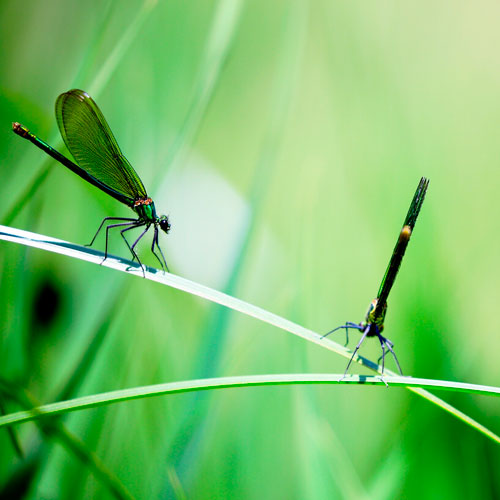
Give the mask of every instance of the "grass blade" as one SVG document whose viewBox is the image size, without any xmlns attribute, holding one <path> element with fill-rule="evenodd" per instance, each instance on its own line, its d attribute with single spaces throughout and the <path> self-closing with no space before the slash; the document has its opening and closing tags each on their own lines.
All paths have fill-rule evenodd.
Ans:
<svg viewBox="0 0 500 500">
<path fill-rule="evenodd" d="M 483 395 L 500 396 L 500 387 L 487 386 L 466 383 L 398 376 L 382 377 L 378 376 L 355 375 L 345 376 L 341 374 L 274 374 L 272 375 L 260 375 L 225 377 L 174 382 L 119 390 L 77 398 L 67 401 L 53 403 L 37 407 L 32 410 L 22 411 L 5 415 L 0 417 L 0 428 L 5 426 L 22 423 L 74 411 L 89 409 L 116 403 L 165 395 L 207 390 L 242 387 L 289 385 L 317 385 L 321 384 L 340 385 L 368 385 L 412 388 L 418 394 L 422 394 L 424 388 Z M 479 424 L 471 425 L 474 421 L 449 405 L 443 406 L 439 398 L 428 399 L 464 421 L 500 445 L 500 437 Z"/>
<path fill-rule="evenodd" d="M 157 0 L 145 0 L 142 5 L 137 14 L 113 49 L 91 84 L 88 88 L 88 93 L 93 96 L 97 97 L 110 79 L 119 63 L 123 58 L 131 44 L 136 38 L 143 24 L 157 4 Z"/>
<path fill-rule="evenodd" d="M 172 274 L 168 274 L 155 268 L 146 267 L 145 278 L 193 294 L 224 306 L 280 328 L 341 355 L 349 359 L 352 353 L 349 349 L 321 336 L 317 333 L 261 308 L 205 286 Z M 131 261 L 114 256 L 110 256 L 103 262 L 104 254 L 98 251 L 49 237 L 0 225 L 0 239 L 14 242 L 91 262 L 143 277 L 140 267 Z M 485 435 L 500 444 L 500 438 L 477 422 L 434 395 L 426 391 L 425 387 L 439 388 L 460 386 L 452 382 L 441 382 L 437 384 L 420 383 L 414 383 L 420 379 L 415 379 L 407 377 L 395 377 L 393 372 L 386 369 L 384 379 L 394 385 L 401 385 L 452 414 Z M 382 367 L 358 354 L 353 360 L 368 368 L 381 373 Z M 485 387 L 468 384 L 461 384 L 466 392 L 481 392 L 470 388 Z M 358 383 L 368 383 L 372 385 L 380 385 L 365 377 L 361 377 Z M 489 388 L 487 392 L 494 393 L 499 389 Z M 4 422 L 5 416 L 0 418 L 0 422 Z M 351 376 L 344 380 L 354 380 Z"/>
</svg>

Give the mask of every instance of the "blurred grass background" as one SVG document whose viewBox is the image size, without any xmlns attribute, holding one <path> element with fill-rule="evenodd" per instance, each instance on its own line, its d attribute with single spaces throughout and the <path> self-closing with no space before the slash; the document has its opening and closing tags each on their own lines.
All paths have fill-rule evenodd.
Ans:
<svg viewBox="0 0 500 500">
<path fill-rule="evenodd" d="M 431 179 L 428 195 L 389 304 L 385 333 L 393 342 L 406 375 L 498 385 L 499 332 L 495 321 L 500 296 L 498 201 L 500 143 L 496 137 L 500 105 L 498 3 L 431 3 L 228 0 L 191 2 L 44 1 L 3 1 L 0 8 L 0 143 L 2 170 L 0 218 L 13 226 L 82 244 L 89 242 L 103 216 L 132 216 L 130 211 L 63 168 L 11 132 L 11 121 L 19 121 L 56 147 L 62 148 L 53 111 L 56 95 L 74 87 L 89 91 L 100 106 L 125 155 L 139 172 L 160 213 L 170 214 L 173 231 L 160 242 L 173 272 L 240 297 L 322 333 L 348 320 L 360 321 L 377 290 L 418 180 L 423 174 Z M 65 416 L 64 425 L 84 442 L 137 498 L 499 498 L 499 450 L 479 434 L 406 391 L 345 387 L 283 387 L 235 390 L 134 402 Z M 345 360 L 276 329 L 178 291 L 75 260 L 2 242 L 0 246 L 1 377 L 45 402 L 126 387 L 207 376 L 292 372 L 343 372 Z M 61 443 L 30 424 L 17 428 L 26 457 L 17 457 L 6 431 L 0 432 L 0 491 L 3 498 L 111 498 L 108 489 Z M 449 401 L 498 433 L 498 401 L 487 398 L 446 395 Z M 375 360 L 380 353 L 377 341 L 365 343 L 362 353 Z M 145 263 L 154 265 L 146 237 L 140 253 Z M 111 251 L 126 256 L 122 241 L 114 236 Z M 14 401 L 3 399 L 8 412 L 20 409 Z M 34 193 L 22 201 L 34 181 Z"/>
</svg>

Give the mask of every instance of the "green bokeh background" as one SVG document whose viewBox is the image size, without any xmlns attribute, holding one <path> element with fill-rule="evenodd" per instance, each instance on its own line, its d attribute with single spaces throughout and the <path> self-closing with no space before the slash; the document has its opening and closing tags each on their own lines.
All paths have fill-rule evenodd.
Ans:
<svg viewBox="0 0 500 500">
<path fill-rule="evenodd" d="M 98 103 L 126 156 L 139 172 L 160 213 L 170 214 L 173 230 L 160 241 L 172 271 L 260 306 L 322 333 L 348 320 L 360 321 L 376 292 L 418 180 L 423 174 L 431 179 L 428 194 L 389 304 L 385 333 L 395 344 L 405 375 L 499 385 L 499 328 L 496 321 L 500 299 L 499 220 L 500 6 L 497 2 L 452 2 L 206 1 L 3 1 L 0 5 L 0 216 L 3 223 L 81 244 L 89 241 L 104 215 L 131 216 L 130 211 L 83 181 L 11 132 L 11 121 L 20 121 L 56 147 L 62 147 L 53 112 L 56 95 L 73 87 L 89 91 Z M 258 388 L 159 398 L 80 412 L 62 420 L 137 498 L 326 498 L 499 498 L 499 447 L 452 417 L 402 389 L 334 387 Z M 50 253 L 0 241 L 0 360 L 2 376 L 44 402 L 128 387 L 211 376 L 299 372 L 343 372 L 346 360 L 279 330 L 184 293 L 136 277 Z M 49 438 L 31 423 L 17 428 L 26 458 L 17 458 L 6 430 L 0 431 L 0 490 L 6 498 L 111 498 L 108 489 L 54 437 Z M 496 399 L 447 394 L 445 399 L 498 433 L 500 410 Z M 41 172 L 50 171 L 11 220 L 9 215 Z M 375 360 L 380 352 L 377 341 L 365 343 L 362 354 Z M 154 265 L 146 239 L 140 250 L 144 263 Z M 112 240 L 112 253 L 127 254 L 118 236 Z M 87 365 L 82 358 L 91 343 L 97 346 Z M 6 402 L 8 412 L 20 407 Z"/>
</svg>

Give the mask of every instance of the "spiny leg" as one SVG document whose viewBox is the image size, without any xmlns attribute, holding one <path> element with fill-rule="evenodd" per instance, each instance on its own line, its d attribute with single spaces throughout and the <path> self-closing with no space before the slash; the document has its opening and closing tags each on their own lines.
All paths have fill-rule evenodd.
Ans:
<svg viewBox="0 0 500 500">
<path fill-rule="evenodd" d="M 341 380 L 343 380 L 347 374 L 348 371 L 353 359 L 360 347 L 367 335 L 369 331 L 369 324 L 365 329 L 362 336 L 355 349 L 349 361 L 343 376 Z"/>
<path fill-rule="evenodd" d="M 385 353 L 386 355 L 385 348 L 385 341 L 386 339 L 379 334 L 377 336 L 381 345 L 382 351 L 382 355 L 380 359 L 379 357 L 379 362 L 381 358 L 382 360 L 382 374 L 384 373 L 385 363 Z"/>
<path fill-rule="evenodd" d="M 167 272 L 169 272 L 168 266 L 166 262 L 165 258 L 158 241 L 158 228 L 155 224 L 154 230 L 154 234 L 153 239 L 152 246 L 151 248 L 152 252 L 160 263 L 162 269 L 166 269 Z M 163 262 L 160 259 L 154 250 L 155 246 L 157 247 L 160 252 Z"/>
<path fill-rule="evenodd" d="M 361 332 L 364 330 L 364 329 L 363 325 L 352 322 L 346 322 L 346 324 L 344 326 L 346 333 L 346 342 L 344 345 L 345 348 L 347 346 L 349 342 L 348 329 L 355 329 Z"/>
<path fill-rule="evenodd" d="M 322 336 L 321 339 L 325 338 L 332 333 L 340 329 L 345 328 L 346 325 L 342 325 L 333 329 Z"/>
<path fill-rule="evenodd" d="M 132 252 L 133 250 L 134 252 L 134 248 L 146 233 L 149 230 L 150 224 L 148 224 L 145 229 L 140 235 L 134 242 L 130 248 Z M 136 226 L 139 227 L 145 224 L 141 224 L 140 226 Z"/>
<path fill-rule="evenodd" d="M 113 224 L 106 227 L 105 249 L 105 254 L 104 258 L 101 263 L 101 264 L 107 259 L 108 251 L 108 247 L 109 229 L 111 229 L 117 227 L 127 227 L 127 229 L 132 229 L 133 227 L 137 227 L 137 220 L 133 219 L 134 222 L 130 222 L 117 224 Z M 128 246 L 128 241 L 127 244 Z"/>
<path fill-rule="evenodd" d="M 348 331 L 349 328 L 354 329 L 358 329 L 356 330 L 362 331 L 363 329 L 360 325 L 352 322 L 346 322 L 345 325 L 342 325 L 328 332 L 321 337 L 321 339 L 325 338 L 326 337 L 332 333 L 340 329 L 345 329 L 346 333 L 346 342 L 344 345 L 344 347 L 348 345 L 349 342 Z"/>
<path fill-rule="evenodd" d="M 126 221 L 130 222 L 138 220 L 136 219 L 131 218 L 113 217 L 107 217 L 102 220 L 102 221 L 97 231 L 89 244 L 88 244 L 84 246 L 91 247 L 99 233 L 106 221 L 112 220 L 119 221 Z"/>
<path fill-rule="evenodd" d="M 349 338 L 348 334 L 349 326 L 346 324 L 344 328 L 345 328 L 346 341 L 344 345 L 345 348 L 347 346 L 349 342 Z"/>
<path fill-rule="evenodd" d="M 162 250 L 159 244 L 159 233 L 157 227 L 156 230 L 156 246 L 160 252 L 161 255 L 167 272 L 170 272 L 169 269 L 168 265 L 165 258 Z"/>
<path fill-rule="evenodd" d="M 133 228 L 134 227 L 130 227 L 125 229 L 120 232 L 122 237 L 126 243 L 133 256 L 133 260 L 132 261 L 137 258 L 137 261 L 140 266 L 143 273 L 143 277 L 145 277 L 145 272 L 144 267 L 137 254 L 135 251 L 135 247 L 143 236 L 145 235 L 148 230 L 150 226 L 150 224 L 148 224 L 145 229 L 139 236 L 131 246 L 129 245 L 128 241 L 123 233 Z M 134 226 L 135 227 L 140 227 L 144 225 L 145 225 L 145 223 L 141 223 Z"/>
<path fill-rule="evenodd" d="M 390 351 L 394 358 L 399 371 L 402 376 L 403 374 L 401 368 L 396 355 L 393 349 L 394 344 L 389 340 L 384 337 L 382 337 L 389 351 Z"/>
</svg>

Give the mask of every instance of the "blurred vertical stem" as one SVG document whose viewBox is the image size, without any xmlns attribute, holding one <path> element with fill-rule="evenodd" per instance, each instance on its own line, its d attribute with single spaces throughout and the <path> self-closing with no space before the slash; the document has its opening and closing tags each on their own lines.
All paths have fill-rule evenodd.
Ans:
<svg viewBox="0 0 500 500">
<path fill-rule="evenodd" d="M 127 52 L 132 43 L 136 38 L 143 24 L 157 4 L 157 0 L 145 0 L 137 14 L 121 38 L 115 45 L 109 56 L 102 66 L 100 71 L 93 80 L 88 89 L 88 93 L 95 97 L 99 95 L 104 87 L 107 85 L 116 68 Z"/>
<path fill-rule="evenodd" d="M 54 438 L 71 454 L 79 459 L 102 485 L 108 489 L 112 496 L 120 500 L 133 500 L 134 498 L 117 477 L 106 466 L 95 453 L 89 450 L 83 441 L 66 429 L 64 425 L 60 423 L 58 419 L 40 419 L 35 422 L 42 434 L 47 438 Z M 2 380 L 2 385 L 9 388 L 9 396 L 24 408 L 30 408 L 36 412 L 36 408 L 41 405 L 28 391 L 16 389 L 9 382 Z M 40 456 L 35 454 L 34 460 L 35 464 L 44 463 Z M 21 463 L 21 467 L 27 463 L 32 467 L 30 457 L 27 457 L 26 461 Z M 31 478 L 35 475 L 36 467 L 25 480 Z M 11 474 L 11 480 L 16 481 L 16 475 L 15 472 Z"/>
<path fill-rule="evenodd" d="M 174 141 L 169 147 L 164 158 L 160 159 L 159 163 L 168 166 L 169 171 L 177 168 L 181 168 L 199 130 L 201 122 L 212 97 L 222 70 L 233 44 L 234 36 L 239 23 L 243 4 L 243 0 L 220 0 L 216 9 L 207 42 L 203 58 L 198 73 L 197 82 L 190 105 L 180 129 Z M 160 192 L 164 189 L 160 188 Z"/>
<path fill-rule="evenodd" d="M 142 26 L 157 4 L 157 0 L 145 0 L 135 16 L 102 65 L 100 70 L 87 88 L 88 92 L 95 98 L 102 92 L 139 33 Z M 99 461 L 98 457 L 86 449 L 82 443 L 61 428 L 52 427 L 57 430 L 59 438 L 65 443 L 68 450 L 90 465 L 96 476 L 106 483 L 117 498 L 132 498 L 124 488 Z M 42 166 L 33 179 L 17 199 L 12 204 L 3 220 L 6 225 L 11 225 L 19 213 L 29 205 L 29 201 L 44 182 L 54 164 L 53 159 L 43 159 Z M 86 74 L 94 59 L 112 14 L 111 2 L 105 6 L 104 12 L 85 53 L 81 59 L 82 63 L 76 75 L 73 79 L 77 86 L 86 79 Z M 85 369 L 89 367 L 104 337 L 103 328 L 99 328 L 94 334 L 87 351 L 82 358 L 86 363 Z M 74 393 L 73 389 L 81 383 L 85 375 L 85 370 L 80 366 L 76 366 L 73 374 L 68 381 L 64 391 L 67 398 Z M 43 466 L 45 453 L 50 453 L 51 446 L 49 442 L 41 455 L 37 459 L 34 467 Z M 58 148 L 63 144 L 58 132 L 51 141 Z M 118 295 L 108 294 L 107 304 L 114 304 Z M 107 312 L 106 302 L 103 306 Z M 120 286 L 117 282 L 115 290 Z"/>
<path fill-rule="evenodd" d="M 16 432 L 15 429 L 7 429 L 10 441 L 19 459 L 23 459 L 24 457 L 23 451 L 21 446 L 20 441 Z M 7 413 L 5 409 L 4 400 L 4 396 L 0 392 L 0 415 L 4 415 Z"/>
<path fill-rule="evenodd" d="M 286 5 L 288 10 L 283 19 L 282 45 L 277 52 L 279 58 L 276 71 L 268 121 L 269 126 L 265 134 L 249 194 L 250 218 L 246 227 L 241 228 L 239 248 L 224 292 L 230 295 L 235 294 L 248 252 L 250 243 L 254 236 L 263 200 L 265 199 L 284 132 L 288 114 L 297 86 L 298 76 L 306 32 L 308 7 L 304 2 L 298 1 Z M 205 411 L 210 397 L 209 393 L 196 393 L 186 403 L 184 413 L 178 420 L 180 424 L 169 447 L 168 466 L 176 468 L 182 482 L 189 490 L 190 479 L 197 474 L 193 464 L 199 463 L 201 437 L 208 422 Z M 203 341 L 200 345 L 197 361 L 193 365 L 198 368 L 196 375 L 203 378 L 215 375 L 227 332 L 230 315 L 229 308 L 215 308 L 206 322 L 207 327 L 200 337 Z M 200 424 L 203 419 L 204 425 Z"/>
<path fill-rule="evenodd" d="M 343 444 L 326 418 L 320 416 L 314 395 L 308 386 L 293 387 L 293 411 L 295 418 L 295 427 L 294 438 L 296 442 L 296 447 L 299 451 L 297 459 L 297 466 L 302 472 L 302 477 L 296 486 L 298 498 L 355 498 L 359 500 L 368 500 L 369 496 L 366 491 L 358 472 L 349 455 L 344 448 Z"/>
</svg>

